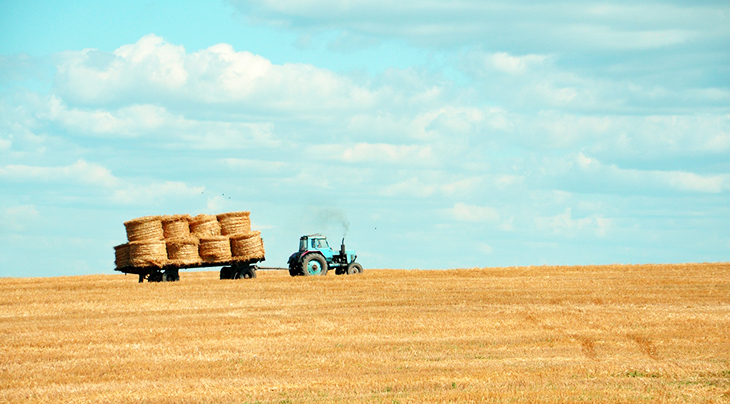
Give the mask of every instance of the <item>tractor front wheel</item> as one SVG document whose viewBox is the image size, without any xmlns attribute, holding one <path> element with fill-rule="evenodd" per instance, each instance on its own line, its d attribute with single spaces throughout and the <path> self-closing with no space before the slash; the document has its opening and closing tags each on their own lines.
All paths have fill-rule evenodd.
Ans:
<svg viewBox="0 0 730 404">
<path fill-rule="evenodd" d="M 347 275 L 360 274 L 364 272 L 363 267 L 358 263 L 352 263 L 348 266 L 347 271 Z"/>
<path fill-rule="evenodd" d="M 321 255 L 315 254 L 311 254 L 306 256 L 302 262 L 302 271 L 304 276 L 326 275 L 328 269 L 326 260 Z"/>
</svg>

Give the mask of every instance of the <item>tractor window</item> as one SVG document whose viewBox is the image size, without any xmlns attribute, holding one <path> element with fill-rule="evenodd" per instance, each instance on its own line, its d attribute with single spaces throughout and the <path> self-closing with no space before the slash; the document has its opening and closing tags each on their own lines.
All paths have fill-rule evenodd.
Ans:
<svg viewBox="0 0 730 404">
<path fill-rule="evenodd" d="M 313 238 L 312 243 L 313 248 L 324 249 L 322 248 L 327 248 L 329 247 L 326 239 L 314 239 Z"/>
<path fill-rule="evenodd" d="M 299 250 L 302 251 L 306 251 L 307 249 L 307 239 L 300 239 L 300 243 Z"/>
</svg>

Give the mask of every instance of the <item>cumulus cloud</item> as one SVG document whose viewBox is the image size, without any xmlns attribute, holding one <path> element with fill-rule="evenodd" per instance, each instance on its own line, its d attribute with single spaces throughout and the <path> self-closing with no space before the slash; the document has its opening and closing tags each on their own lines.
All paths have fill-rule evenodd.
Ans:
<svg viewBox="0 0 730 404">
<path fill-rule="evenodd" d="M 61 182 L 85 184 L 89 185 L 105 187 L 114 187 L 119 183 L 119 179 L 114 176 L 107 168 L 95 163 L 90 163 L 82 159 L 68 166 L 52 167 L 21 165 L 8 165 L 0 168 L 0 178 L 10 181 L 16 181 L 25 182 L 29 181 L 48 182 Z"/>
<path fill-rule="evenodd" d="M 505 52 L 500 52 L 489 55 L 487 58 L 487 62 L 495 69 L 508 74 L 519 75 L 525 74 L 531 66 L 543 64 L 548 56 L 540 55 L 513 56 Z"/>
<path fill-rule="evenodd" d="M 11 139 L 8 138 L 8 139 L 1 137 L 0 138 L 0 151 L 3 151 L 11 149 L 12 143 Z"/>
<path fill-rule="evenodd" d="M 596 236 L 605 236 L 607 231 L 612 226 L 612 220 L 599 215 L 595 215 L 579 218 L 573 218 L 571 208 L 566 208 L 564 212 L 555 216 L 539 217 L 535 217 L 535 222 L 539 230 L 547 231 L 557 235 L 572 237 L 585 233 L 592 234 Z"/>
<path fill-rule="evenodd" d="M 582 153 L 578 153 L 570 158 L 546 162 L 544 177 L 540 180 L 550 182 L 555 186 L 574 191 L 625 194 L 640 194 L 662 192 L 701 193 L 715 194 L 730 191 L 730 174 L 700 174 L 687 171 L 673 170 L 644 170 L 620 167 L 614 164 L 604 164 L 596 158 L 588 156 Z"/>
<path fill-rule="evenodd" d="M 110 53 L 89 49 L 65 52 L 58 56 L 58 71 L 56 79 L 56 92 L 68 102 L 81 105 L 157 104 L 178 105 L 183 102 L 197 104 L 231 104 L 247 107 L 254 111 L 273 110 L 339 110 L 346 107 L 369 106 L 377 95 L 345 78 L 313 65 L 293 63 L 277 65 L 262 57 L 246 51 L 235 51 L 229 44 L 219 44 L 190 54 L 181 46 L 172 44 L 151 33 L 134 44 L 125 45 Z"/>
<path fill-rule="evenodd" d="M 426 166 L 434 164 L 435 156 L 432 151 L 431 146 L 381 144 L 359 143 L 351 146 L 345 145 L 325 145 L 313 146 L 310 148 L 314 154 L 318 155 L 325 159 L 332 159 L 350 163 L 382 163 L 395 164 L 407 166 Z"/>
<path fill-rule="evenodd" d="M 4 209 L 0 210 L 0 216 L 2 219 L 4 227 L 8 230 L 17 231 L 23 231 L 30 225 L 35 222 L 40 218 L 40 214 L 35 205 L 18 205 L 16 206 L 11 206 Z"/>
<path fill-rule="evenodd" d="M 204 192 L 205 187 L 192 187 L 182 182 L 174 181 L 166 181 L 164 182 L 152 182 L 147 184 L 131 183 L 126 184 L 123 188 L 116 189 L 111 197 L 112 201 L 119 204 L 152 203 L 167 198 L 185 198 L 199 195 Z"/>
<path fill-rule="evenodd" d="M 466 222 L 485 223 L 493 223 L 498 221 L 500 217 L 499 212 L 494 208 L 487 206 L 478 206 L 461 203 L 456 203 L 451 210 L 451 214 L 455 220 Z"/>
</svg>

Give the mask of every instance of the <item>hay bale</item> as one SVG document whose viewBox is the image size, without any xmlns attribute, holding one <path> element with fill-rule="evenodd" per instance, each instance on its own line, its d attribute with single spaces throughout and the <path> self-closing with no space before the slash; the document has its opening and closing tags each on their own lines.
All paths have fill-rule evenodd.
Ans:
<svg viewBox="0 0 730 404">
<path fill-rule="evenodd" d="M 225 236 L 209 236 L 207 237 L 200 238 L 199 251 L 200 258 L 205 262 L 212 262 L 231 261 L 231 249 L 229 237 Z"/>
<path fill-rule="evenodd" d="M 172 240 L 187 239 L 191 235 L 189 223 L 191 219 L 190 215 L 185 214 L 183 215 L 175 215 L 163 216 L 161 220 L 165 239 Z"/>
<path fill-rule="evenodd" d="M 130 247 L 128 243 L 126 243 L 114 247 L 115 251 L 115 262 L 116 268 L 123 268 L 131 266 L 130 257 Z"/>
<path fill-rule="evenodd" d="M 214 236 L 221 236 L 221 231 L 220 224 L 215 216 L 211 215 L 200 214 L 190 220 L 190 231 L 192 235 L 198 238 L 204 238 Z"/>
<path fill-rule="evenodd" d="M 128 221 L 124 223 L 126 229 L 128 241 L 132 242 L 145 241 L 160 240 L 164 238 L 164 234 L 161 222 L 161 216 L 145 216 Z"/>
<path fill-rule="evenodd" d="M 165 240 L 151 240 L 149 241 L 138 241 L 129 243 L 129 255 L 131 264 L 136 267 L 143 267 L 152 266 L 161 267 L 167 263 L 167 253 Z"/>
<path fill-rule="evenodd" d="M 260 232 L 258 231 L 242 234 L 238 234 L 230 237 L 231 243 L 231 251 L 233 256 L 233 260 L 244 261 L 248 261 L 256 259 L 263 259 L 265 256 L 263 241 L 260 236 Z"/>
<path fill-rule="evenodd" d="M 217 215 L 217 219 L 221 226 L 221 234 L 226 235 L 245 234 L 251 232 L 250 217 L 250 212 L 246 211 L 244 212 L 231 212 Z"/>
<path fill-rule="evenodd" d="M 189 265 L 201 262 L 201 259 L 199 255 L 199 240 L 188 236 L 187 238 L 166 241 L 168 262 L 175 265 Z"/>
</svg>

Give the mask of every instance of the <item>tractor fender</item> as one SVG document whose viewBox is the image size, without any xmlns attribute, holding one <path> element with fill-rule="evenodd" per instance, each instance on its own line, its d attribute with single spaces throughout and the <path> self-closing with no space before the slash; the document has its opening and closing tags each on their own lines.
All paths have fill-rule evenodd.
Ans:
<svg viewBox="0 0 730 404">
<path fill-rule="evenodd" d="M 321 252 L 317 251 L 306 251 L 299 256 L 298 259 L 299 262 L 303 261 L 306 257 L 312 254 L 315 254 L 320 256 L 325 259 L 325 262 L 327 262 L 326 258 Z"/>
</svg>

